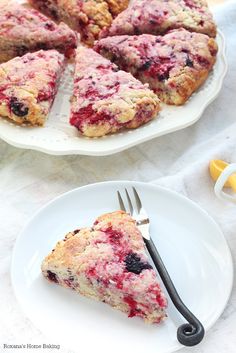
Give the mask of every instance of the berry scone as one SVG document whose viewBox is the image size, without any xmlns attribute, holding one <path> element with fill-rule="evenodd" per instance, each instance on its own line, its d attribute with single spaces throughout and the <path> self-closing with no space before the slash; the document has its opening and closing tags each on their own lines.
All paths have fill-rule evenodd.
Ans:
<svg viewBox="0 0 236 353">
<path fill-rule="evenodd" d="M 0 63 L 7 61 L 17 56 L 21 56 L 29 52 L 37 51 L 41 49 L 47 50 L 50 49 L 56 49 L 67 56 L 70 57 L 77 45 L 77 34 L 69 28 L 66 24 L 62 23 L 58 25 L 36 10 L 17 4 L 10 4 L 6 5 L 0 5 Z"/>
<path fill-rule="evenodd" d="M 119 71 L 118 67 L 91 49 L 80 46 L 77 50 L 74 80 L 74 89 L 73 96 L 71 100 L 71 112 L 70 123 L 77 128 L 84 135 L 90 137 L 97 137 L 116 132 L 124 128 L 135 128 L 149 121 L 155 117 L 160 109 L 159 99 L 148 87 L 137 80 L 130 74 L 123 71 Z"/>
<path fill-rule="evenodd" d="M 216 37 L 216 26 L 211 13 L 205 0 L 133 0 L 127 9 L 117 16 L 110 27 L 103 30 L 100 37 L 128 34 L 130 35 L 141 34 L 162 34 L 171 29 L 184 28 L 191 31 L 207 34 L 212 37 Z"/>
<path fill-rule="evenodd" d="M 60 77 L 63 71 L 65 62 L 64 55 L 55 50 L 42 51 L 42 50 L 34 53 L 29 53 L 21 57 L 17 57 L 7 62 L 0 65 L 0 116 L 8 118 L 20 124 L 43 125 L 49 112 L 58 88 Z"/>
<path fill-rule="evenodd" d="M 121 211 L 111 213 L 103 215 L 97 219 L 92 228 L 84 228 L 67 234 L 64 240 L 58 242 L 55 248 L 44 260 L 42 264 L 42 273 L 49 281 L 74 290 L 84 296 L 104 302 L 125 313 L 130 317 L 139 316 L 149 323 L 158 323 L 166 317 L 165 310 L 167 302 L 158 282 L 156 274 L 149 262 L 144 249 L 144 244 L 141 234 L 137 228 L 134 220 L 127 214 Z"/>
<path fill-rule="evenodd" d="M 168 104 L 180 105 L 184 103 L 189 97 L 206 79 L 216 60 L 217 49 L 217 45 L 214 39 L 203 34 L 190 32 L 184 29 L 174 30 L 163 36 L 157 36 L 146 34 L 138 36 L 117 36 L 104 38 L 97 42 L 94 48 L 97 52 L 109 59 L 119 66 L 120 69 L 130 72 L 137 78 L 144 83 L 148 83 L 162 101 Z"/>
<path fill-rule="evenodd" d="M 126 8 L 129 0 L 58 0 L 29 0 L 30 4 L 44 13 L 50 16 L 56 20 L 60 20 L 68 24 L 73 29 L 77 31 L 81 34 L 81 40 L 88 45 L 92 45 L 95 39 L 97 39 L 100 32 L 103 28 L 111 25 L 113 18 Z"/>
</svg>

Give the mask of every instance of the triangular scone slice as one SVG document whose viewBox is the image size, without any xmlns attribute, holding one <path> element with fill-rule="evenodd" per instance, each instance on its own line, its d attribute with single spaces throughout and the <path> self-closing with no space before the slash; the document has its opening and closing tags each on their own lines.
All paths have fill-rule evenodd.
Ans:
<svg viewBox="0 0 236 353">
<path fill-rule="evenodd" d="M 51 49 L 55 49 L 69 57 L 70 57 L 77 45 L 77 36 L 66 24 L 62 23 L 58 25 L 36 10 L 14 3 L 4 4 L 0 5 L 0 63 L 5 62 L 17 56 L 21 56 L 29 52 L 33 52 L 42 49 L 46 50 Z"/>
<path fill-rule="evenodd" d="M 42 271 L 44 276 L 50 281 L 72 289 L 85 296 L 104 302 L 125 313 L 130 317 L 138 316 L 150 323 L 158 323 L 166 316 L 165 311 L 167 304 L 166 299 L 159 285 L 156 274 L 149 262 L 144 247 L 144 243 L 141 234 L 136 226 L 135 221 L 127 214 L 121 211 L 106 214 L 98 218 L 95 222 L 92 228 L 86 228 L 69 233 L 64 240 L 58 242 L 54 250 L 45 259 L 42 264 Z"/>
<path fill-rule="evenodd" d="M 171 29 L 184 28 L 190 31 L 202 33 L 206 34 L 212 37 L 216 37 L 216 27 L 211 13 L 205 0 L 134 0 L 130 3 L 129 7 L 115 18 L 110 28 L 104 29 L 101 34 L 101 37 L 127 34 L 131 35 L 140 34 L 162 34 Z"/>
<path fill-rule="evenodd" d="M 0 116 L 9 118 L 20 124 L 28 123 L 32 125 L 43 125 L 49 112 L 58 88 L 60 77 L 63 71 L 65 62 L 64 55 L 55 50 L 41 51 L 33 53 L 29 53 L 21 57 L 17 57 L 7 62 L 0 65 Z"/>
<path fill-rule="evenodd" d="M 29 0 L 32 6 L 33 6 L 56 20 L 60 20 L 68 24 L 73 29 L 77 31 L 81 34 L 81 40 L 88 45 L 92 45 L 95 39 L 97 39 L 100 32 L 103 28 L 111 25 L 114 16 L 116 16 L 127 7 L 129 0 L 53 0 Z"/>
<path fill-rule="evenodd" d="M 77 50 L 74 83 L 74 91 L 71 103 L 71 114 L 70 123 L 74 126 L 78 128 L 81 133 L 89 137 L 97 137 L 116 132 L 124 128 L 135 128 L 149 121 L 155 117 L 160 109 L 159 99 L 148 87 L 137 80 L 130 74 L 119 70 L 116 65 L 112 63 L 91 49 L 80 46 Z"/>
<path fill-rule="evenodd" d="M 137 78 L 144 83 L 148 83 L 162 101 L 168 104 L 180 105 L 184 103 L 189 97 L 206 79 L 216 60 L 217 49 L 217 45 L 214 39 L 202 34 L 190 32 L 183 29 L 174 30 L 163 36 L 157 36 L 145 34 L 138 36 L 117 36 L 104 38 L 98 41 L 94 49 L 102 55 L 117 64 L 120 69 L 130 72 Z"/>
</svg>

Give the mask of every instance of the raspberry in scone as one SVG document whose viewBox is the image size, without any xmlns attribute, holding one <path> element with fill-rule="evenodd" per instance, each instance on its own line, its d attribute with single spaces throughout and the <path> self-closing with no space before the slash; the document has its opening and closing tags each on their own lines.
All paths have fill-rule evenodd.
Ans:
<svg viewBox="0 0 236 353">
<path fill-rule="evenodd" d="M 112 24 L 113 16 L 117 15 L 127 7 L 129 0 L 29 0 L 32 6 L 33 6 L 56 20 L 60 20 L 68 24 L 73 29 L 81 34 L 81 40 L 88 45 L 92 45 L 95 39 L 97 39 L 100 32 L 104 27 L 108 27 Z"/>
<path fill-rule="evenodd" d="M 77 45 L 77 34 L 69 28 L 66 24 L 62 23 L 58 25 L 36 10 L 14 3 L 9 4 L 0 5 L 0 63 L 5 62 L 17 56 L 21 56 L 29 52 L 33 52 L 42 49 L 46 50 L 51 49 L 55 49 L 69 57 L 72 55 Z"/>
<path fill-rule="evenodd" d="M 110 27 L 103 30 L 100 37 L 128 34 L 130 35 L 145 34 L 162 34 L 172 29 L 184 28 L 190 31 L 202 33 L 206 34 L 212 37 L 216 37 L 216 27 L 211 13 L 205 0 L 133 0 L 127 9 L 117 16 Z"/>
<path fill-rule="evenodd" d="M 21 57 L 17 57 L 7 62 L 0 65 L 0 116 L 8 118 L 20 124 L 43 125 L 49 112 L 58 88 L 59 80 L 64 68 L 64 55 L 55 50 L 44 51 L 42 50 L 37 52 L 27 54 Z"/>
<path fill-rule="evenodd" d="M 125 313 L 130 317 L 136 316 L 140 317 L 149 323 L 159 323 L 166 317 L 165 310 L 167 302 L 158 282 L 156 273 L 150 264 L 144 248 L 144 243 L 141 234 L 137 228 L 134 220 L 127 214 L 121 211 L 103 215 L 97 219 L 92 228 L 84 228 L 67 234 L 64 240 L 58 242 L 55 248 L 44 260 L 42 264 L 42 273 L 49 281 L 74 290 L 78 293 L 87 297 L 104 302 Z"/>
<path fill-rule="evenodd" d="M 171 31 L 163 36 L 157 36 L 146 34 L 138 36 L 117 36 L 104 38 L 97 42 L 94 48 L 100 54 L 114 62 L 121 69 L 129 72 L 144 83 L 149 83 L 149 85 L 163 102 L 169 104 L 180 105 L 184 103 L 190 96 L 206 79 L 216 60 L 217 49 L 217 45 L 214 39 L 203 34 L 190 32 L 183 29 Z"/>
<path fill-rule="evenodd" d="M 97 137 L 116 132 L 124 128 L 135 128 L 149 121 L 155 117 L 160 109 L 159 99 L 148 87 L 137 80 L 130 74 L 119 70 L 117 66 L 91 49 L 80 46 L 77 50 L 74 83 L 74 90 L 71 102 L 71 114 L 70 123 L 77 128 L 84 135 L 90 137 Z"/>
</svg>

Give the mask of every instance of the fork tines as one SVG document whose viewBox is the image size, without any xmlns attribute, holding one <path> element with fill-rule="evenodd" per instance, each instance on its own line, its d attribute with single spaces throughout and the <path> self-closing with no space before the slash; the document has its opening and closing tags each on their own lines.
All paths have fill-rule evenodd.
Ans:
<svg viewBox="0 0 236 353">
<path fill-rule="evenodd" d="M 144 223 L 148 223 L 149 221 L 149 219 L 147 213 L 143 207 L 142 204 L 141 200 L 137 191 L 135 187 L 132 187 L 134 197 L 135 201 L 135 205 L 133 201 L 132 203 L 132 198 L 129 193 L 127 189 L 125 187 L 125 192 L 127 200 L 126 204 L 127 204 L 128 207 L 125 206 L 125 203 L 119 191 L 117 191 L 120 208 L 122 210 L 126 212 L 127 212 L 128 208 L 130 210 L 128 211 L 131 215 L 132 217 L 136 219 L 136 221 L 140 221 L 141 220 L 146 222 Z"/>
<path fill-rule="evenodd" d="M 136 187 L 132 187 L 135 200 L 136 204 L 137 212 L 139 213 L 142 207 L 142 204 L 140 198 L 136 189 L 134 188 Z M 125 187 L 125 191 L 128 203 L 129 211 L 130 214 L 133 215 L 134 215 L 135 212 L 134 209 L 131 199 L 131 198 L 127 189 Z M 118 191 L 117 190 L 118 198 L 121 210 L 127 212 L 127 208 L 126 208 L 120 192 Z"/>
</svg>

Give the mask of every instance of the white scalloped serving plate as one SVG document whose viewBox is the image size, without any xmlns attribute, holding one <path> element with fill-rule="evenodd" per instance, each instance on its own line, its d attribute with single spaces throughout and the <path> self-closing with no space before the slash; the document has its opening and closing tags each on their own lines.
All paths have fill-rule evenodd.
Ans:
<svg viewBox="0 0 236 353">
<path fill-rule="evenodd" d="M 70 104 L 69 100 L 72 93 L 72 76 L 73 68 L 68 66 L 62 78 L 61 84 L 45 127 L 36 127 L 18 126 L 4 119 L 0 119 L 0 138 L 12 145 L 21 148 L 37 150 L 50 154 L 59 155 L 69 155 L 73 154 L 101 156 L 113 154 L 154 138 L 160 136 L 185 128 L 195 123 L 201 116 L 206 107 L 216 98 L 222 86 L 225 75 L 227 71 L 227 64 L 225 54 L 225 40 L 222 33 L 218 30 L 217 40 L 219 51 L 216 63 L 212 71 L 204 85 L 196 92 L 191 97 L 185 105 L 179 107 L 163 105 L 163 108 L 158 118 L 147 124 L 134 130 L 128 130 L 118 133 L 100 138 L 87 138 L 82 136 L 74 127 L 70 126 L 69 121 Z"/>
</svg>

